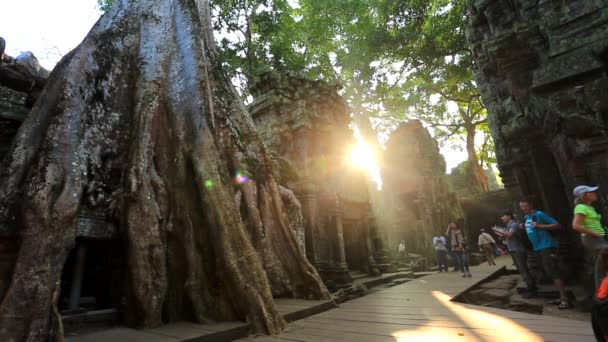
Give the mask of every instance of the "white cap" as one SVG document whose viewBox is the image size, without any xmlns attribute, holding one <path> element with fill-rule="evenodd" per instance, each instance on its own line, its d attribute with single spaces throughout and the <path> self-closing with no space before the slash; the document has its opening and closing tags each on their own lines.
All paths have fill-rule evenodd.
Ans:
<svg viewBox="0 0 608 342">
<path fill-rule="evenodd" d="M 573 195 L 576 197 L 582 196 L 583 194 L 596 191 L 599 187 L 598 186 L 594 187 L 584 185 L 580 185 L 580 186 L 575 187 L 573 191 Z"/>
</svg>

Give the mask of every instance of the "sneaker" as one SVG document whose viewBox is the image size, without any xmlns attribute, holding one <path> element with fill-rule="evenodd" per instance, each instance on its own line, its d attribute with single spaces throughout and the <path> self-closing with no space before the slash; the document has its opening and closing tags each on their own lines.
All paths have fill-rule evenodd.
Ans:
<svg viewBox="0 0 608 342">
<path fill-rule="evenodd" d="M 572 308 L 574 306 L 568 301 L 561 301 L 558 307 L 559 310 L 568 309 Z"/>
<path fill-rule="evenodd" d="M 472 277 L 471 273 L 467 273 L 467 277 L 470 278 Z"/>
<path fill-rule="evenodd" d="M 467 275 L 468 274 L 464 273 L 462 275 L 463 278 L 467 277 Z"/>
<path fill-rule="evenodd" d="M 559 299 L 552 300 L 546 303 L 549 305 L 560 305 L 562 302 L 562 300 L 558 298 Z"/>
</svg>

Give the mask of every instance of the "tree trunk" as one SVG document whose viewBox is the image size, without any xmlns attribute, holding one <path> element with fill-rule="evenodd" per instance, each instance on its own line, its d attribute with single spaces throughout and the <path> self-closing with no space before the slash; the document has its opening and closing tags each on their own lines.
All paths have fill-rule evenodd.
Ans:
<svg viewBox="0 0 608 342">
<path fill-rule="evenodd" d="M 474 185 L 479 188 L 481 192 L 485 192 L 489 191 L 489 182 L 484 172 L 482 167 L 479 162 L 475 149 L 475 135 L 476 133 L 474 125 L 473 127 L 466 127 L 466 148 L 468 156 L 468 161 L 469 161 L 472 180 L 471 180 Z"/>
<path fill-rule="evenodd" d="M 104 210 L 119 228 L 127 260 L 127 305 L 123 308 L 127 322 L 133 326 L 150 327 L 162 324 L 161 313 L 166 320 L 188 319 L 196 321 L 246 319 L 257 332 L 276 333 L 286 325 L 273 304 L 273 295 L 320 299 L 326 299 L 330 296 L 316 272 L 299 250 L 294 235 L 287 224 L 277 184 L 273 177 L 273 162 L 255 131 L 253 123 L 216 59 L 207 0 L 121 0 L 101 18 L 78 48 L 65 57 L 52 73 L 41 96 L 21 128 L 0 175 L 0 218 L 20 235 L 20 247 L 10 286 L 0 305 L 0 336 L 9 341 L 43 341 L 51 334 L 63 339 L 57 305 L 63 266 L 75 240 L 74 218 L 79 210 L 88 207 Z M 235 182 L 237 172 L 247 177 Z"/>
</svg>

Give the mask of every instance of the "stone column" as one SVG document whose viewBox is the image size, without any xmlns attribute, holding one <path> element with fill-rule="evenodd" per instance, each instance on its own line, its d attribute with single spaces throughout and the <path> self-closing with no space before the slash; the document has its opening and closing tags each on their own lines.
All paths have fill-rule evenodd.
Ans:
<svg viewBox="0 0 608 342">
<path fill-rule="evenodd" d="M 367 263 L 368 271 L 371 275 L 379 275 L 380 273 L 374 255 L 375 254 L 374 245 L 372 238 L 373 233 L 377 233 L 377 231 L 372 231 L 373 227 L 369 224 L 371 221 L 368 216 L 373 215 L 371 210 L 372 209 L 368 210 L 368 214 L 364 216 L 361 223 L 362 227 L 362 233 L 364 234 L 365 244 L 364 242 L 365 250 L 365 255 Z"/>
<path fill-rule="evenodd" d="M 72 280 L 69 298 L 68 307 L 69 310 L 75 310 L 79 309 L 83 278 L 84 274 L 84 269 L 86 257 L 86 247 L 83 242 L 78 242 L 77 245 L 75 266 L 74 267 L 74 272 L 72 276 Z"/>
<path fill-rule="evenodd" d="M 337 241 L 337 259 L 336 261 L 339 266 L 347 267 L 347 263 L 346 259 L 344 237 L 342 221 L 342 210 L 340 202 L 338 196 L 334 193 L 331 201 L 333 206 L 329 213 L 332 217 L 332 221 L 335 222 Z"/>
<path fill-rule="evenodd" d="M 315 267 L 320 260 L 319 232 L 318 201 L 318 197 L 316 193 L 312 191 L 304 191 L 297 194 L 297 198 L 301 199 L 302 213 L 304 219 L 305 231 L 305 245 L 306 255 L 309 260 Z"/>
<path fill-rule="evenodd" d="M 325 213 L 323 229 L 327 239 L 327 248 L 328 262 L 323 271 L 325 284 L 331 289 L 336 289 L 349 286 L 352 282 L 352 278 L 350 275 L 346 258 L 341 213 L 339 200 L 335 190 L 332 189 L 321 194 L 320 204 L 323 206 Z"/>
</svg>

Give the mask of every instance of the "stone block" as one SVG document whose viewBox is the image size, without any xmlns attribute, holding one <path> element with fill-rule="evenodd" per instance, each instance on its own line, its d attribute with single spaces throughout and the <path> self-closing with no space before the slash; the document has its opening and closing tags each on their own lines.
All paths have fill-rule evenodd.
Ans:
<svg viewBox="0 0 608 342">
<path fill-rule="evenodd" d="M 488 289 L 479 293 L 477 296 L 480 300 L 491 301 L 495 301 L 508 302 L 510 297 L 512 296 L 513 292 L 508 290 L 502 289 Z"/>
</svg>

